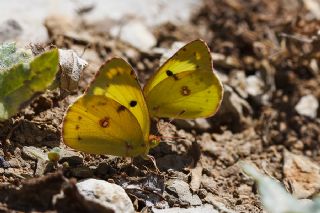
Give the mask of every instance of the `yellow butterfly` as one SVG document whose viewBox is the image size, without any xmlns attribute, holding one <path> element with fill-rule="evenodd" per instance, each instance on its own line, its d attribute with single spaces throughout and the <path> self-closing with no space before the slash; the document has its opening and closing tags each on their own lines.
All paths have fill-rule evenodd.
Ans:
<svg viewBox="0 0 320 213">
<path fill-rule="evenodd" d="M 85 93 L 76 100 L 68 109 L 64 117 L 62 138 L 65 144 L 77 150 L 94 154 L 106 154 L 120 156 L 146 156 L 151 148 L 159 143 L 157 137 L 149 135 L 150 127 L 150 117 L 167 117 L 188 119 L 212 116 L 218 109 L 222 99 L 223 89 L 221 82 L 213 71 L 211 55 L 207 46 L 202 40 L 195 40 L 182 47 L 177 53 L 165 62 L 147 83 L 142 91 L 133 69 L 127 62 L 120 58 L 113 58 L 102 65 L 94 80 Z"/>
</svg>

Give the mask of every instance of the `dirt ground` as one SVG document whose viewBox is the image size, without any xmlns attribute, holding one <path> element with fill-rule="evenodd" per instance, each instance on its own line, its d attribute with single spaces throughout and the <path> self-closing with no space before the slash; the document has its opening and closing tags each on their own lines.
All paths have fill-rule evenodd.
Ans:
<svg viewBox="0 0 320 213">
<path fill-rule="evenodd" d="M 61 142 L 61 124 L 64 113 L 69 104 L 82 93 L 103 61 L 109 56 L 121 56 L 127 59 L 136 70 L 139 76 L 139 80 L 143 84 L 159 65 L 161 54 L 157 51 L 142 51 L 110 36 L 107 31 L 101 31 L 108 23 L 89 24 L 82 21 L 80 14 L 77 22 L 57 17 L 49 17 L 45 24 L 49 33 L 50 39 L 46 45 L 54 45 L 60 48 L 68 48 L 84 54 L 82 57 L 90 63 L 83 74 L 79 90 L 64 99 L 60 97 L 58 90 L 47 92 L 35 100 L 17 116 L 0 124 L 0 136 L 1 142 L 0 157 L 0 212 L 23 212 L 27 211 L 44 212 L 72 212 L 83 207 L 77 196 L 70 196 L 69 200 L 52 203 L 52 196 L 64 190 L 72 194 L 72 185 L 77 181 L 91 177 L 107 180 L 123 186 L 133 203 L 136 211 L 150 212 L 152 207 L 178 207 L 185 208 L 207 204 L 212 205 L 218 212 L 263 212 L 254 181 L 243 174 L 239 162 L 248 161 L 255 165 L 268 175 L 284 183 L 289 192 L 298 193 L 284 166 L 286 161 L 285 156 L 287 152 L 300 156 L 316 163 L 320 162 L 319 147 L 320 135 L 319 120 L 318 116 L 306 116 L 298 112 L 295 108 L 301 97 L 312 94 L 318 101 L 320 97 L 319 53 L 320 41 L 319 32 L 320 22 L 302 1 L 284 0 L 280 1 L 258 0 L 208 0 L 199 11 L 195 11 L 190 24 L 178 27 L 171 23 L 166 23 L 153 30 L 157 40 L 156 46 L 163 49 L 170 48 L 175 41 L 187 42 L 199 38 L 207 42 L 213 54 L 214 67 L 220 75 L 225 87 L 224 101 L 218 114 L 212 118 L 193 121 L 174 120 L 171 124 L 166 120 L 162 120 L 161 134 L 170 140 L 165 140 L 150 152 L 156 159 L 157 165 L 163 174 L 157 174 L 149 161 L 135 158 L 132 165 L 130 160 L 116 157 L 91 155 L 73 152 Z M 45 153 L 52 148 L 58 146 L 67 153 L 57 165 L 48 164 L 29 154 L 28 150 L 30 146 Z M 181 180 L 189 184 L 189 189 L 196 198 L 183 199 L 172 188 L 170 184 L 177 180 Z M 303 198 L 310 198 L 318 192 L 319 188 L 311 186 Z M 129 183 L 141 187 L 139 191 L 125 188 Z M 68 162 L 68 167 L 63 166 L 64 162 Z M 155 127 L 152 133 L 158 133 Z M 67 182 L 69 187 L 63 187 Z"/>
</svg>

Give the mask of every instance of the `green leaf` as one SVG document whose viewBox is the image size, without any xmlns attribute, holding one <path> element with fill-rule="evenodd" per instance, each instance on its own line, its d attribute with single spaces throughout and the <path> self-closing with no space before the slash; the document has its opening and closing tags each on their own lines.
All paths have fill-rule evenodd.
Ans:
<svg viewBox="0 0 320 213">
<path fill-rule="evenodd" d="M 57 73 L 59 69 L 59 57 L 57 49 L 53 49 L 40 55 L 36 57 L 29 63 L 22 63 L 12 66 L 10 69 L 0 70 L 0 120 L 7 119 L 18 112 L 21 107 L 22 107 L 38 94 L 45 91 L 54 81 Z"/>
</svg>

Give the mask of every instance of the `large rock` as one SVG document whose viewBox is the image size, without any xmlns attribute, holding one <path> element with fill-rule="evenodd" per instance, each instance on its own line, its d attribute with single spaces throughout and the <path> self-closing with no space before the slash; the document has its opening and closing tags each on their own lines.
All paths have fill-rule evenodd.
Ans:
<svg viewBox="0 0 320 213">
<path fill-rule="evenodd" d="M 132 21 L 123 26 L 114 26 L 110 31 L 112 36 L 117 37 L 119 36 L 120 39 L 125 42 L 142 51 L 147 51 L 151 49 L 152 47 L 156 45 L 156 39 L 154 36 L 146 26 L 142 22 L 136 21 Z"/>
<path fill-rule="evenodd" d="M 167 192 L 178 197 L 180 202 L 189 204 L 190 205 L 195 206 L 203 204 L 197 194 L 193 195 L 190 190 L 189 184 L 181 180 L 177 179 L 171 179 L 166 183 L 167 185 Z"/>
<path fill-rule="evenodd" d="M 293 154 L 288 151 L 284 151 L 284 164 L 283 171 L 286 181 L 289 182 L 292 188 L 294 196 L 298 198 L 308 198 L 320 190 L 320 167 L 316 164 L 311 161 L 307 158 L 303 156 Z"/>
<path fill-rule="evenodd" d="M 123 188 L 115 184 L 110 183 L 103 180 L 92 179 L 88 179 L 78 183 L 76 185 L 81 195 L 85 197 L 85 199 L 98 204 L 105 206 L 106 210 L 113 209 L 117 213 L 134 213 L 135 211 L 132 203 L 130 199 Z"/>
</svg>

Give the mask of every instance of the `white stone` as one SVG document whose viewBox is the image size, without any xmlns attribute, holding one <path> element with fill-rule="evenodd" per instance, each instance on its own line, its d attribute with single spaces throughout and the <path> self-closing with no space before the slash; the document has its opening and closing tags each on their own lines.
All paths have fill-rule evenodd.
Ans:
<svg viewBox="0 0 320 213">
<path fill-rule="evenodd" d="M 319 105 L 318 101 L 316 97 L 310 94 L 302 97 L 301 98 L 295 107 L 295 111 L 296 110 L 298 114 L 306 116 L 313 118 L 316 118 L 317 116 L 317 112 Z"/>
<path fill-rule="evenodd" d="M 252 96 L 255 96 L 263 94 L 264 82 L 263 83 L 262 79 L 255 75 L 251 75 L 246 78 L 247 87 L 246 88 L 247 93 Z"/>
<path fill-rule="evenodd" d="M 114 210 L 114 212 L 121 213 L 134 213 L 135 211 L 132 203 L 130 199 L 123 188 L 118 185 L 107 182 L 107 181 L 95 179 L 88 179 L 78 183 L 76 185 L 81 195 L 83 195 L 86 199 L 106 207 L 106 209 L 110 209 L 110 208 Z"/>
<path fill-rule="evenodd" d="M 123 26 L 115 26 L 111 28 L 110 32 L 113 37 L 118 37 L 123 41 L 142 51 L 147 51 L 151 49 L 152 47 L 156 45 L 156 39 L 154 36 L 144 24 L 138 21 L 132 21 L 127 24 Z"/>
<path fill-rule="evenodd" d="M 138 20 L 143 20 L 145 25 L 149 27 L 155 27 L 163 23 L 170 22 L 176 24 L 182 24 L 189 21 L 192 15 L 203 3 L 203 1 L 193 0 L 184 0 L 183 2 L 180 0 L 141 0 L 137 1 L 127 0 L 108 1 L 104 0 L 75 0 L 71 1 L 59 0 L 51 0 L 47 1 L 39 0 L 30 0 L 28 1 L 14 0 L 8 1 L 0 1 L 1 14 L 0 19 L 0 23 L 3 23 L 9 19 L 13 19 L 21 25 L 23 31 L 17 42 L 22 46 L 27 45 L 31 42 L 35 43 L 44 42 L 48 39 L 47 31 L 43 24 L 46 17 L 54 15 L 68 16 L 72 18 L 78 18 L 77 11 L 80 7 L 93 6 L 93 10 L 83 15 L 83 19 L 90 24 L 93 24 L 107 19 L 128 22 L 124 20 L 129 17 Z"/>
</svg>

